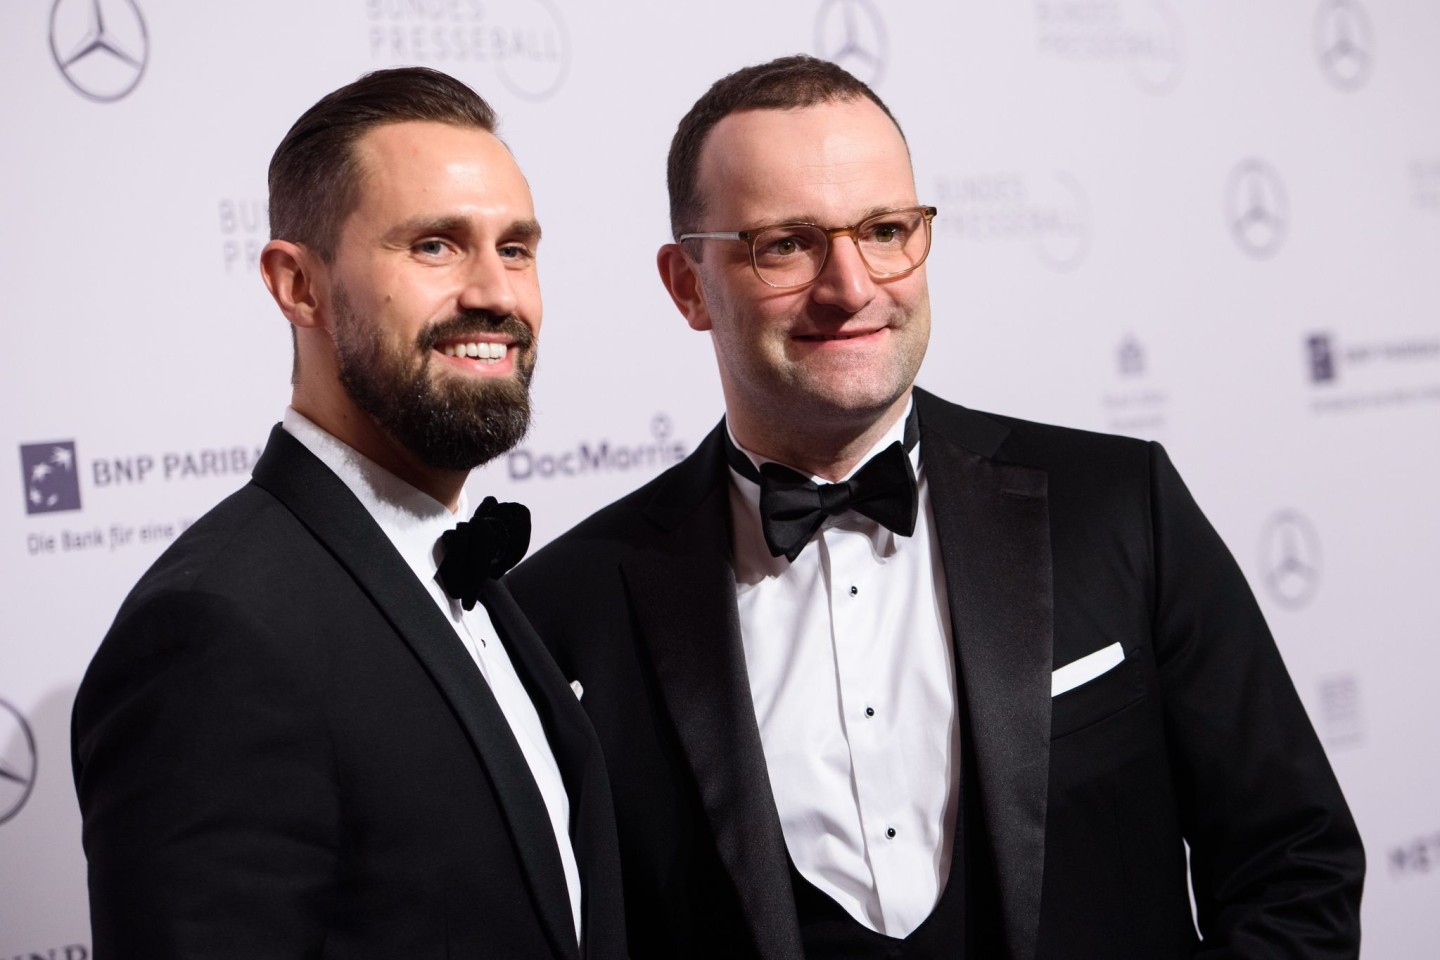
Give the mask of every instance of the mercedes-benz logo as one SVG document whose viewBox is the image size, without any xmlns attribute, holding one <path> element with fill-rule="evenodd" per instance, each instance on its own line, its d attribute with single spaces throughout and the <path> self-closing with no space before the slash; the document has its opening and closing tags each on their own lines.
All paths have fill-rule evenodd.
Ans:
<svg viewBox="0 0 1440 960">
<path fill-rule="evenodd" d="M 35 741 L 30 727 L 22 714 L 7 702 L 0 700 L 0 825 L 12 819 L 26 803 L 33 789 L 37 766 L 37 755 Z"/>
<path fill-rule="evenodd" d="M 1290 609 L 1299 609 L 1309 603 L 1317 591 L 1321 574 L 1321 554 L 1318 534 L 1306 518 L 1293 510 L 1283 510 L 1273 515 L 1266 523 L 1261 536 L 1261 560 L 1265 586 L 1270 595 L 1281 605 Z"/>
<path fill-rule="evenodd" d="M 1226 191 L 1225 209 L 1228 226 L 1239 248 L 1252 256 L 1261 259 L 1273 256 L 1279 249 L 1285 236 L 1288 219 L 1288 210 L 1283 185 L 1277 172 L 1266 161 L 1247 159 L 1238 164 L 1230 175 Z"/>
<path fill-rule="evenodd" d="M 824 0 L 817 14 L 815 29 L 815 46 L 818 55 L 842 67 L 862 81 L 873 87 L 878 85 L 883 75 L 887 56 L 887 45 L 884 21 L 878 9 L 868 0 Z"/>
<path fill-rule="evenodd" d="M 1338 88 L 1344 90 L 1354 90 L 1364 85 L 1372 70 L 1374 57 L 1374 39 L 1368 14 L 1357 0 L 1323 0 L 1317 10 L 1314 27 L 1314 38 L 1316 53 L 1324 75 Z"/>
<path fill-rule="evenodd" d="M 515 95 L 529 101 L 543 101 L 554 95 L 564 83 L 571 59 L 570 42 L 563 18 L 550 0 L 526 0 L 505 6 L 506 25 L 512 36 L 502 57 L 497 58 L 497 72 L 503 84 Z"/>
<path fill-rule="evenodd" d="M 149 56 L 148 34 L 143 16 L 134 0 L 54 0 L 51 11 L 49 39 L 52 56 L 63 77 L 79 93 L 98 102 L 111 102 L 121 99 L 133 90 L 143 75 Z"/>
</svg>

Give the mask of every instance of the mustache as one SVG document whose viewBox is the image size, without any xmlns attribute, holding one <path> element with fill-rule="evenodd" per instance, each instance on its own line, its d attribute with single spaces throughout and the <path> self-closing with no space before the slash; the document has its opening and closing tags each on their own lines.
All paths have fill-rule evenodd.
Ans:
<svg viewBox="0 0 1440 960">
<path fill-rule="evenodd" d="M 516 347 L 526 351 L 533 346 L 534 337 L 530 327 L 513 314 L 499 315 L 485 309 L 460 312 L 451 318 L 432 325 L 421 332 L 417 337 L 417 346 L 423 351 L 430 351 L 442 340 L 482 333 L 501 334 L 511 339 Z"/>
</svg>

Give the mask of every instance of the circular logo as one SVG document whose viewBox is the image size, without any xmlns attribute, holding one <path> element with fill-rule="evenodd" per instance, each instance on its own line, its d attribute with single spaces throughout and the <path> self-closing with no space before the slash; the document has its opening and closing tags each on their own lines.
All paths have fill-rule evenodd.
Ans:
<svg viewBox="0 0 1440 960">
<path fill-rule="evenodd" d="M 1059 272 L 1068 272 L 1078 267 L 1084 260 L 1089 248 L 1091 231 L 1088 201 L 1079 183 L 1068 173 L 1056 172 L 1050 180 L 1031 192 L 1028 212 L 1032 222 L 1031 243 L 1035 254 L 1044 265 Z"/>
<path fill-rule="evenodd" d="M 1146 92 L 1157 94 L 1169 93 L 1178 85 L 1185 63 L 1185 48 L 1182 24 L 1170 6 L 1162 0 L 1154 0 L 1135 11 L 1134 24 L 1127 23 L 1130 44 L 1134 51 L 1129 61 L 1130 73 L 1136 85 Z"/>
<path fill-rule="evenodd" d="M 1364 8 L 1355 0 L 1324 0 L 1317 10 L 1314 27 L 1314 40 L 1316 52 L 1323 73 L 1331 83 L 1341 90 L 1354 90 L 1364 85 L 1372 71 L 1374 42 L 1370 20 Z"/>
<path fill-rule="evenodd" d="M 818 55 L 842 67 L 863 82 L 873 87 L 878 84 L 884 73 L 887 51 L 886 33 L 883 19 L 878 9 L 867 0 L 824 0 L 817 14 L 815 29 L 815 47 Z"/>
<path fill-rule="evenodd" d="M 673 430 L 673 424 L 670 417 L 666 414 L 662 412 L 654 415 L 651 420 L 650 427 L 653 435 L 657 441 L 662 442 L 669 438 Z"/>
<path fill-rule="evenodd" d="M 54 0 L 50 18 L 49 42 L 52 56 L 63 77 L 79 93 L 97 102 L 113 102 L 129 94 L 140 81 L 148 61 L 149 49 L 148 35 L 143 16 L 134 0 Z"/>
<path fill-rule="evenodd" d="M 12 819 L 26 803 L 34 786 L 37 764 L 36 746 L 31 728 L 21 713 L 5 701 L 0 700 L 0 825 Z"/>
<path fill-rule="evenodd" d="M 1279 250 L 1285 236 L 1288 218 L 1288 209 L 1282 181 L 1272 166 L 1262 160 L 1248 159 L 1243 161 L 1231 172 L 1226 190 L 1225 210 L 1228 226 L 1237 244 L 1244 252 L 1258 259 L 1270 258 Z"/>
<path fill-rule="evenodd" d="M 563 19 L 549 0 L 527 0 L 506 6 L 506 41 L 502 50 L 497 53 L 497 72 L 503 84 L 515 95 L 530 101 L 543 101 L 554 95 L 564 83 L 571 59 L 570 41 Z"/>
<path fill-rule="evenodd" d="M 1300 609 L 1312 600 L 1318 588 L 1321 572 L 1321 554 L 1318 534 L 1306 518 L 1293 510 L 1276 512 L 1266 523 L 1261 536 L 1261 560 L 1265 585 L 1269 593 L 1280 605 L 1289 609 Z"/>
</svg>

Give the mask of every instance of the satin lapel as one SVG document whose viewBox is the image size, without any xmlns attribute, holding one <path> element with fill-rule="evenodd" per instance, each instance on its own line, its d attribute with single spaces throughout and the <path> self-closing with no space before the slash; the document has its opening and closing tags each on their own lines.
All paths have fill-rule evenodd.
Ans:
<svg viewBox="0 0 1440 960">
<path fill-rule="evenodd" d="M 587 960 L 623 960 L 624 916 L 618 840 L 615 827 L 612 797 L 598 739 L 579 701 L 506 587 L 493 579 L 482 584 L 479 597 L 503 639 L 510 656 L 540 716 L 561 771 L 571 806 L 570 833 L 582 880 L 583 933 Z"/>
<path fill-rule="evenodd" d="M 961 444 L 976 432 L 949 428 L 953 410 L 928 399 L 920 408 L 921 454 L 938 531 L 956 643 L 959 680 L 979 784 L 966 786 L 967 803 L 976 799 L 994 857 L 1008 956 L 1021 960 L 1034 957 L 1038 932 L 1048 787 L 1053 603 L 1046 474 L 1033 468 L 1000 463 Z M 984 420 L 985 445 L 997 442 L 994 421 Z"/>
<path fill-rule="evenodd" d="M 628 555 L 621 564 L 637 627 L 648 650 L 680 742 L 694 776 L 718 852 L 732 880 L 760 957 L 766 960 L 801 960 L 802 949 L 782 830 L 776 812 L 744 662 L 730 553 L 728 480 L 718 430 L 710 435 L 691 461 L 694 468 L 675 472 L 673 484 L 657 493 L 646 515 L 662 529 L 652 549 Z"/>
<path fill-rule="evenodd" d="M 544 802 L 499 705 L 451 627 L 403 559 L 342 482 L 295 439 L 277 425 L 254 472 L 254 481 L 284 503 L 352 576 L 415 655 L 457 715 L 489 774 L 529 882 L 531 897 L 558 957 L 579 958 L 566 883 Z"/>
</svg>

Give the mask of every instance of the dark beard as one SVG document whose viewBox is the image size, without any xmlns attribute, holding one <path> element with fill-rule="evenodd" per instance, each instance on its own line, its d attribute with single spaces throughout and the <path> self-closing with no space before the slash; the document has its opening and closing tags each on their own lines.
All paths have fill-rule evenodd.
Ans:
<svg viewBox="0 0 1440 960">
<path fill-rule="evenodd" d="M 339 380 L 349 397 L 393 439 L 429 468 L 440 470 L 472 470 L 514 447 L 523 439 L 530 425 L 529 386 L 534 369 L 533 338 L 530 328 L 514 316 L 497 316 L 485 311 L 469 311 L 423 330 L 414 343 L 415 354 L 402 354 L 374 324 L 355 315 L 343 290 L 337 290 L 334 299 Z M 512 339 L 516 377 L 499 379 L 430 376 L 435 344 L 444 339 L 482 332 L 503 333 Z"/>
</svg>

